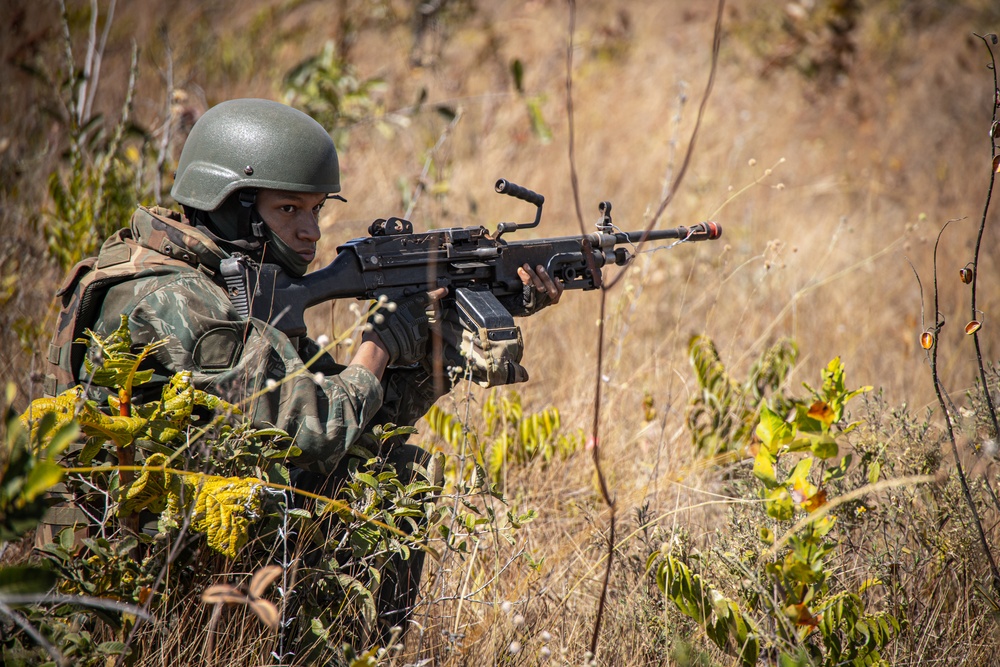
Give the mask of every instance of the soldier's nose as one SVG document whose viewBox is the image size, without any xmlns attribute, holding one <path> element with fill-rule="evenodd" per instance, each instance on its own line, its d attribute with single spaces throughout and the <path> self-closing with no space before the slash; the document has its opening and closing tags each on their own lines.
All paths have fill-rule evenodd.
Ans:
<svg viewBox="0 0 1000 667">
<path fill-rule="evenodd" d="M 310 219 L 299 226 L 298 235 L 301 240 L 312 242 L 317 242 L 321 236 L 321 231 L 318 224 L 318 220 L 314 219 Z"/>
</svg>

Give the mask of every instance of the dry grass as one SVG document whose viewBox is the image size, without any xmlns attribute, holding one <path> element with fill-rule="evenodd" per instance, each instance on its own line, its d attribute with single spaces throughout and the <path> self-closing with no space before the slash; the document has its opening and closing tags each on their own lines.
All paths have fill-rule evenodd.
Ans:
<svg viewBox="0 0 1000 667">
<path fill-rule="evenodd" d="M 945 328 L 940 339 L 942 380 L 956 398 L 975 381 L 971 342 L 961 331 L 969 317 L 967 294 L 956 273 L 970 258 L 988 181 L 991 90 L 985 50 L 969 33 L 996 30 L 1000 15 L 987 3 L 915 3 L 924 13 L 893 10 L 897 3 L 870 3 L 857 26 L 858 51 L 846 76 L 810 80 L 791 69 L 766 69 L 760 53 L 775 47 L 771 3 L 751 1 L 729 7 L 717 83 L 687 178 L 660 226 L 716 219 L 726 230 L 721 243 L 682 246 L 643 257 L 608 297 L 609 319 L 600 433 L 605 467 L 621 523 L 599 662 L 610 665 L 666 663 L 669 637 L 694 632 L 665 609 L 662 597 L 644 572 L 645 558 L 663 536 L 682 528 L 693 544 L 707 548 L 740 505 L 719 496 L 727 482 L 692 456 L 682 417 L 694 383 L 685 355 L 689 334 L 708 334 L 738 377 L 775 338 L 791 335 L 803 352 L 789 385 L 815 381 L 820 366 L 840 354 L 853 384 L 880 387 L 889 406 L 907 402 L 918 416 L 934 396 L 920 340 L 921 297 L 906 258 L 930 287 L 933 239 L 946 219 L 961 219 L 948 230 L 939 259 Z M 148 128 L 162 121 L 167 42 L 173 49 L 174 84 L 189 91 L 196 107 L 247 94 L 278 98 L 280 74 L 338 34 L 340 13 L 349 8 L 359 25 L 349 52 L 361 75 L 386 79 L 385 108 L 408 110 L 419 97 L 462 110 L 461 120 L 434 154 L 427 184 L 441 187 L 420 197 L 412 217 L 417 227 L 468 225 L 526 218 L 530 207 L 492 194 L 492 181 L 502 176 L 547 196 L 540 236 L 577 231 L 569 174 L 565 79 L 567 7 L 561 2 L 476 3 L 470 16 L 438 28 L 443 48 L 420 68 L 411 66 L 409 8 L 398 2 L 257 2 L 221 3 L 119 7 L 98 105 L 112 114 L 122 99 L 131 38 L 143 47 L 136 116 Z M 513 471 L 507 485 L 512 504 L 542 513 L 513 548 L 487 543 L 472 557 L 429 566 L 420 623 L 398 662 L 432 655 L 435 664 L 536 664 L 546 645 L 559 664 L 580 664 L 589 641 L 603 569 L 607 520 L 588 455 L 579 454 L 564 464 Z M 605 1 L 579 7 L 573 75 L 577 166 L 586 225 L 597 217 L 597 201 L 611 198 L 619 227 L 643 229 L 687 146 L 710 61 L 711 2 L 640 3 Z M 15 279 L 12 296 L 3 302 L 0 372 L 29 393 L 40 391 L 28 375 L 39 367 L 44 341 L 27 351 L 16 339 L 15 322 L 48 324 L 45 305 L 57 279 L 36 239 L 45 179 L 59 155 L 60 133 L 41 108 L 53 96 L 14 69 L 34 56 L 56 69 L 59 55 L 57 11 L 46 5 L 26 10 L 20 25 L 6 18 L 2 71 L 5 93 L 0 141 L 3 277 Z M 361 234 L 372 218 L 402 214 L 400 187 L 413 188 L 447 122 L 425 110 L 386 137 L 373 122 L 354 127 L 342 158 L 345 204 L 324 219 L 327 261 L 337 240 Z M 569 293 L 561 305 L 523 323 L 531 381 L 521 389 L 527 405 L 560 407 L 564 423 L 588 427 L 593 410 L 597 293 Z M 971 560 L 927 595 L 928 617 L 946 628 L 964 665 L 996 655 L 995 628 L 968 614 L 959 624 L 941 618 L 946 610 L 972 606 L 969 584 L 977 566 Z M 988 228 L 980 264 L 985 356 L 996 359 L 1000 343 L 990 315 L 1000 309 L 996 238 Z M 525 103 L 510 84 L 509 63 L 516 58 L 524 62 L 526 95 L 545 95 L 542 110 L 554 137 L 546 144 L 532 133 Z M 893 665 L 946 656 L 943 647 L 920 645 Z M 333 325 L 330 310 L 319 308 L 310 323 L 316 335 Z M 641 401 L 650 394 L 658 415 L 647 423 Z M 536 572 L 518 552 L 545 559 Z M 227 627 L 242 634 L 242 617 L 231 616 Z M 267 31 L 253 26 L 270 16 Z"/>
</svg>

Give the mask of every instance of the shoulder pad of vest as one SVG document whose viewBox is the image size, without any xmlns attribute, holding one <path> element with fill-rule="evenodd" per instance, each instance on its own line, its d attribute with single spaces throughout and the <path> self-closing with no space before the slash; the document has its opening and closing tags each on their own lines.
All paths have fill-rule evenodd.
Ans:
<svg viewBox="0 0 1000 667">
<path fill-rule="evenodd" d="M 93 269 L 97 261 L 97 257 L 89 257 L 77 263 L 70 271 L 56 292 L 56 296 L 62 297 L 74 290 L 76 285 L 84 275 Z"/>
<path fill-rule="evenodd" d="M 223 251 L 209 238 L 185 221 L 180 214 L 172 210 L 159 207 L 148 208 L 140 207 L 132 217 L 132 233 L 138 243 L 159 253 L 182 261 L 194 266 L 205 263 L 213 272 L 218 270 L 219 262 L 228 255 Z"/>
</svg>

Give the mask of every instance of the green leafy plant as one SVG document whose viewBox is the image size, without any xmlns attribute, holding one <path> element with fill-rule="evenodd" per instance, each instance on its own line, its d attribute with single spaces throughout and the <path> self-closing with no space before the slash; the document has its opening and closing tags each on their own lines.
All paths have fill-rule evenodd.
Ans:
<svg viewBox="0 0 1000 667">
<path fill-rule="evenodd" d="M 831 462 L 839 455 L 841 437 L 857 425 L 845 422 L 847 402 L 872 388 L 846 389 L 843 364 L 836 357 L 822 372 L 823 383 L 818 390 L 805 385 L 812 395 L 810 399 L 793 401 L 789 421 L 764 405 L 761 409 L 753 470 L 766 513 L 774 527 L 785 526 L 786 534 L 780 541 L 765 520 L 757 527 L 764 551 L 746 550 L 741 557 L 728 554 L 723 559 L 742 579 L 743 606 L 710 585 L 670 548 L 651 554 L 647 565 L 655 570 L 657 585 L 679 610 L 699 624 L 717 647 L 739 658 L 743 665 L 753 665 L 764 652 L 778 656 L 780 664 L 853 665 L 885 664 L 880 651 L 900 633 L 903 623 L 888 612 L 867 610 L 860 593 L 873 582 L 866 582 L 857 590 L 832 590 L 829 557 L 839 545 L 831 536 L 837 519 L 826 511 L 832 481 L 843 479 L 851 465 L 851 454 L 844 455 L 836 465 Z"/>
<path fill-rule="evenodd" d="M 348 126 L 376 116 L 380 130 L 391 135 L 392 127 L 384 121 L 385 110 L 374 96 L 385 88 L 385 82 L 378 78 L 363 79 L 357 73 L 353 65 L 340 55 L 334 42 L 327 41 L 321 52 L 302 61 L 285 76 L 285 103 L 302 109 L 330 131 L 337 145 L 342 146 L 346 140 Z"/>
<path fill-rule="evenodd" d="M 769 401 L 776 412 L 782 413 L 791 405 L 780 390 L 796 361 L 798 351 L 794 341 L 782 339 L 766 350 L 752 366 L 748 379 L 740 384 L 727 371 L 713 341 L 706 336 L 696 335 L 688 341 L 688 355 L 700 389 L 690 401 L 686 418 L 695 449 L 703 456 L 713 456 L 739 451 L 750 442 L 762 405 Z"/>
<path fill-rule="evenodd" d="M 471 434 L 459 417 L 434 406 L 425 417 L 432 433 L 442 438 L 454 448 L 459 448 L 463 438 L 468 437 L 476 449 L 483 447 L 480 463 L 497 483 L 503 479 L 505 466 L 523 466 L 538 459 L 546 464 L 556 458 L 564 460 L 583 447 L 584 437 L 582 429 L 567 432 L 563 429 L 559 409 L 550 406 L 534 413 L 525 413 L 520 395 L 515 390 L 502 393 L 494 389 L 483 403 L 482 414 L 484 426 L 482 434 Z"/>
<path fill-rule="evenodd" d="M 0 508 L 5 540 L 22 535 L 38 523 L 49 504 L 43 493 L 60 479 L 90 529 L 70 525 L 38 550 L 45 562 L 36 579 L 73 600 L 107 598 L 120 601 L 120 615 L 72 607 L 47 616 L 33 610 L 22 620 L 25 627 L 40 626 L 33 649 L 18 632 L 0 644 L 10 655 L 27 656 L 38 650 L 87 664 L 136 651 L 131 642 L 143 604 L 161 612 L 190 600 L 214 606 L 209 628 L 215 628 L 225 607 L 243 606 L 256 614 L 271 632 L 280 630 L 279 656 L 289 641 L 303 659 L 322 661 L 343 653 L 343 644 L 370 646 L 381 586 L 419 549 L 438 559 L 444 551 L 464 554 L 489 535 L 505 538 L 535 517 L 534 511 L 511 511 L 481 466 L 472 478 L 453 477 L 448 484 L 461 502 L 441 503 L 444 464 L 440 456 L 406 474 L 377 454 L 416 432 L 413 427 L 378 426 L 349 451 L 346 477 L 326 495 L 293 487 L 287 459 L 300 453 L 289 437 L 279 429 L 258 429 L 247 423 L 236 406 L 194 387 L 189 372 L 179 372 L 164 385 L 157 400 L 136 403 L 137 389 L 153 380 L 143 363 L 159 344 L 150 344 L 135 353 L 126 317 L 117 331 L 105 337 L 87 331 L 89 391 L 76 387 L 58 396 L 34 400 L 19 419 L 10 412 L 6 440 L 10 452 L 0 476 Z M 259 587 L 219 584 L 207 598 L 198 597 L 214 573 L 238 562 L 240 569 L 261 572 L 279 544 L 278 575 L 269 569 L 268 582 L 282 576 L 279 606 L 259 598 Z M 559 417 L 552 410 L 540 418 L 541 424 Z M 206 655 L 217 653 L 213 634 Z M 303 564 L 292 574 L 297 557 Z M 167 548 L 175 542 L 186 548 Z"/>
<path fill-rule="evenodd" d="M 131 216 L 136 200 L 134 188 L 142 166 L 139 152 L 124 145 L 127 135 L 136 131 L 130 119 L 138 67 L 138 50 L 133 49 L 129 80 L 123 105 L 118 120 L 109 124 L 101 114 L 93 111 L 95 93 L 100 74 L 104 44 L 98 46 L 92 39 L 88 44 L 83 71 L 77 69 L 67 16 L 63 7 L 63 31 L 66 38 L 66 77 L 62 80 L 59 93 L 66 112 L 61 120 L 68 134 L 67 164 L 48 175 L 48 191 L 52 206 L 45 211 L 45 233 L 49 254 L 64 271 L 82 258 L 94 254 L 101 241 Z M 113 17 L 113 9 L 106 19 L 109 28 Z M 97 12 L 96 2 L 91 11 Z M 96 25 L 96 15 L 91 18 Z"/>
<path fill-rule="evenodd" d="M 15 386 L 8 384 L 5 391 L 4 420 L 4 449 L 0 454 L 0 543 L 18 539 L 38 524 L 50 504 L 44 494 L 63 478 L 63 470 L 56 460 L 76 438 L 79 430 L 75 423 L 61 423 L 55 414 L 48 414 L 29 431 L 10 409 L 16 394 Z"/>
</svg>

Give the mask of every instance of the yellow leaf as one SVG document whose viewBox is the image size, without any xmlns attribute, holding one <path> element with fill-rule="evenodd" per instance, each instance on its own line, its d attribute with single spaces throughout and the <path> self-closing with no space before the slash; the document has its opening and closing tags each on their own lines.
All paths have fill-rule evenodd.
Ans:
<svg viewBox="0 0 1000 667">
<path fill-rule="evenodd" d="M 194 530 L 205 533 L 209 546 L 234 559 L 238 551 L 248 541 L 250 520 L 258 518 L 261 502 L 257 480 L 234 477 L 227 478 L 211 477 L 202 482 L 195 503 L 195 520 L 191 523 Z"/>
<path fill-rule="evenodd" d="M 823 506 L 827 501 L 827 494 L 824 489 L 820 488 L 816 493 L 802 501 L 801 505 L 804 510 L 810 513 Z"/>
<path fill-rule="evenodd" d="M 78 386 L 65 391 L 55 398 L 41 398 L 33 400 L 26 411 L 20 417 L 21 424 L 27 429 L 31 428 L 31 436 L 35 437 L 43 415 L 47 413 L 53 413 L 58 417 L 53 427 L 56 428 L 68 423 L 74 418 L 78 404 L 82 403 L 82 391 Z"/>
<path fill-rule="evenodd" d="M 154 453 L 147 458 L 143 465 L 143 470 L 137 479 L 126 489 L 124 498 L 119 507 L 119 516 L 125 517 L 145 509 L 149 509 L 158 514 L 165 509 L 170 493 L 170 475 L 164 471 L 155 469 L 163 466 L 167 461 L 167 457 L 162 453 Z"/>
<path fill-rule="evenodd" d="M 859 593 L 863 593 L 872 587 L 877 586 L 883 585 L 883 583 L 880 579 L 876 578 L 869 578 L 862 582 L 859 588 Z"/>
<path fill-rule="evenodd" d="M 818 619 L 813 615 L 807 605 L 803 604 L 794 604 L 786 607 L 784 611 L 786 615 L 797 625 L 802 626 L 817 626 L 819 623 Z"/>
</svg>

